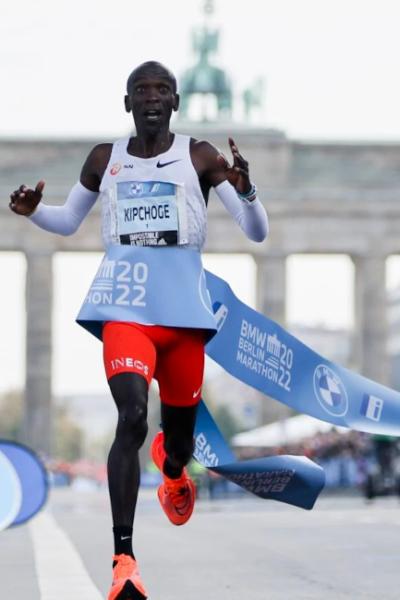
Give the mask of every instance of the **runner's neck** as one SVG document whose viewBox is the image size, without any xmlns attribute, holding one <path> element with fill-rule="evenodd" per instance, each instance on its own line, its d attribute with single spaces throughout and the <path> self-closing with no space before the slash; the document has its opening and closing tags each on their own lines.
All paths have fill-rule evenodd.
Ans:
<svg viewBox="0 0 400 600">
<path fill-rule="evenodd" d="M 166 132 L 159 132 L 156 136 L 143 135 L 141 136 L 131 137 L 128 144 L 127 149 L 128 154 L 141 158 L 151 158 L 168 151 L 174 143 L 175 136 L 172 132 L 168 131 Z"/>
</svg>

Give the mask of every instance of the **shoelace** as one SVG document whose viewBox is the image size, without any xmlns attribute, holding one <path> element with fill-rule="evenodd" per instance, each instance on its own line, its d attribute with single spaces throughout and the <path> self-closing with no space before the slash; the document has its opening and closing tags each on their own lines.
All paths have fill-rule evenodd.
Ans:
<svg viewBox="0 0 400 600">
<path fill-rule="evenodd" d="M 189 501 L 189 488 L 187 484 L 180 481 L 169 480 L 165 482 L 166 491 L 170 497 L 173 504 L 177 509 L 181 509 L 185 508 Z"/>
<path fill-rule="evenodd" d="M 123 556 L 119 556 L 114 560 L 117 560 L 117 564 L 115 568 L 115 577 L 119 579 L 120 578 L 131 577 L 132 571 L 137 572 L 137 567 L 134 563 L 133 559 L 127 556 L 121 555 Z"/>
</svg>

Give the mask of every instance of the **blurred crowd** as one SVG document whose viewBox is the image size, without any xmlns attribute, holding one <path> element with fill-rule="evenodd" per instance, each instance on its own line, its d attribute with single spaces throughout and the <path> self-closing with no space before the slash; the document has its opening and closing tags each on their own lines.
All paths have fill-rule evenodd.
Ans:
<svg viewBox="0 0 400 600">
<path fill-rule="evenodd" d="M 50 484 L 56 487 L 68 486 L 72 484 L 77 480 L 90 482 L 95 486 L 100 487 L 107 484 L 107 468 L 105 463 L 99 463 L 96 461 L 84 459 L 80 459 L 76 461 L 69 461 L 54 459 L 47 459 L 46 465 L 50 478 Z"/>
<path fill-rule="evenodd" d="M 371 478 L 392 479 L 390 485 L 396 485 L 400 464 L 400 446 L 397 438 L 392 438 L 388 436 L 375 436 L 370 434 L 354 431 L 332 429 L 330 431 L 316 434 L 297 443 L 270 448 L 248 448 L 240 449 L 237 456 L 242 460 L 256 457 L 287 454 L 305 456 L 316 462 L 325 469 L 326 481 L 326 488 L 351 488 L 360 487 L 364 491 Z"/>
<path fill-rule="evenodd" d="M 400 490 L 400 445 L 396 438 L 377 436 L 354 431 L 344 431 L 333 428 L 329 432 L 319 433 L 298 443 L 266 448 L 244 448 L 236 449 L 237 459 L 242 460 L 283 454 L 305 456 L 323 466 L 326 476 L 326 487 L 332 489 L 359 488 L 369 497 L 380 494 L 380 490 L 387 488 Z M 47 464 L 52 484 L 56 486 L 69 485 L 84 481 L 91 482 L 94 486 L 101 487 L 107 485 L 107 473 L 106 464 L 82 459 L 73 463 L 59 460 L 49 460 Z M 237 487 L 193 461 L 189 467 L 192 476 L 196 482 L 200 496 L 213 498 L 239 492 Z M 152 463 L 148 463 L 142 472 L 142 486 L 153 487 L 160 483 L 160 474 Z"/>
</svg>

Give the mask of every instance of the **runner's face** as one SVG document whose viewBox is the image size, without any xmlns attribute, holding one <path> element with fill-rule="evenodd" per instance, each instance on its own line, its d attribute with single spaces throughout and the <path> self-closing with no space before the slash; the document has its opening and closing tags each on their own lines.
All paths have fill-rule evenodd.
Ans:
<svg viewBox="0 0 400 600">
<path fill-rule="evenodd" d="M 134 82 L 131 93 L 128 98 L 128 105 L 133 114 L 134 120 L 137 128 L 143 128 L 153 131 L 160 129 L 165 125 L 169 125 L 170 118 L 173 110 L 177 110 L 178 104 L 178 98 L 176 93 L 174 93 L 172 83 L 168 78 L 161 75 L 149 74 L 141 74 Z"/>
</svg>

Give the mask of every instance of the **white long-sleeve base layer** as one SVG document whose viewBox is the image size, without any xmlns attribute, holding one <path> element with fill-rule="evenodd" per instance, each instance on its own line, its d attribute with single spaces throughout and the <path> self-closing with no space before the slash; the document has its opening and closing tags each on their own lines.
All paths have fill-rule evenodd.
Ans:
<svg viewBox="0 0 400 600">
<path fill-rule="evenodd" d="M 29 217 L 31 221 L 44 230 L 61 235 L 67 236 L 76 232 L 82 222 L 96 202 L 99 194 L 87 189 L 78 181 L 71 190 L 63 206 L 53 206 L 40 203 L 34 213 Z M 264 240 L 268 234 L 269 226 L 267 213 L 260 200 L 257 198 L 251 202 L 247 202 L 239 198 L 234 188 L 227 180 L 215 187 L 216 193 L 227 210 L 249 239 L 253 241 L 260 242 Z"/>
</svg>

